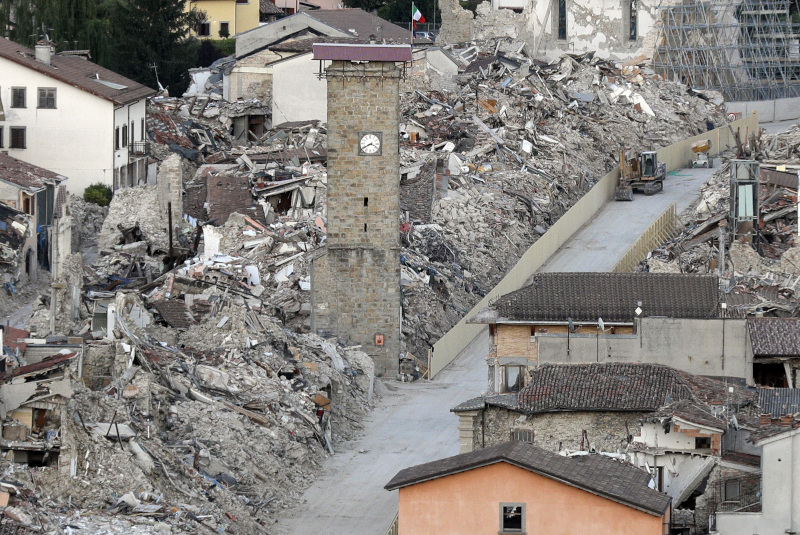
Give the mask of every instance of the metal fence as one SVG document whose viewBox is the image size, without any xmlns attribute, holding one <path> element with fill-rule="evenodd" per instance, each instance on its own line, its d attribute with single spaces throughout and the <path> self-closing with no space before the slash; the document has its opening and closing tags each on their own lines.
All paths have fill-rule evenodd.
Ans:
<svg viewBox="0 0 800 535">
<path fill-rule="evenodd" d="M 675 236 L 678 230 L 679 220 L 677 212 L 676 203 L 673 202 L 644 232 L 634 243 L 612 269 L 611 272 L 630 272 L 646 257 L 648 253 L 662 243 Z"/>
</svg>

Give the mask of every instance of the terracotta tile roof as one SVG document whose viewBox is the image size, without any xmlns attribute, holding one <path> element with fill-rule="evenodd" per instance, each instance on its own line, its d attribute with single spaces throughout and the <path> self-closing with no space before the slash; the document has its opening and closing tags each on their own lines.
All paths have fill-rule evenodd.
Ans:
<svg viewBox="0 0 800 535">
<path fill-rule="evenodd" d="M 13 351 L 18 348 L 21 355 L 24 352 L 27 346 L 26 342 L 21 342 L 18 340 L 24 340 L 30 336 L 30 332 L 9 326 L 2 326 L 4 333 L 3 345 L 9 348 Z M 0 348 L 0 354 L 2 354 L 2 350 Z"/>
<path fill-rule="evenodd" d="M 12 157 L 0 152 L 0 180 L 6 181 L 28 190 L 35 191 L 42 190 L 48 183 L 59 182 L 67 179 L 66 177 L 45 169 Z"/>
<path fill-rule="evenodd" d="M 152 306 L 156 309 L 163 319 L 166 322 L 172 327 L 182 329 L 188 328 L 195 323 L 183 301 L 175 299 L 165 299 L 152 302 Z"/>
<path fill-rule="evenodd" d="M 547 364 L 531 370 L 531 381 L 519 394 L 519 407 L 529 413 L 564 411 L 654 411 L 669 403 L 693 398 L 691 389 L 674 370 L 665 366 L 648 364 L 609 364 L 554 365 Z"/>
<path fill-rule="evenodd" d="M 37 61 L 33 50 L 6 39 L 0 38 L 0 57 L 7 59 L 73 86 L 118 105 L 130 103 L 155 94 L 156 91 L 80 57 L 76 56 L 64 56 L 56 54 L 52 54 L 50 65 Z M 102 83 L 102 81 L 124 86 L 124 88 L 112 87 Z"/>
<path fill-rule="evenodd" d="M 716 416 L 709 406 L 687 400 L 683 400 L 662 408 L 645 419 L 650 421 L 673 417 L 677 417 L 683 420 L 698 425 L 713 428 L 724 432 L 728 427 L 726 421 Z"/>
<path fill-rule="evenodd" d="M 232 213 L 237 212 L 255 219 L 261 223 L 265 223 L 265 216 L 262 208 L 254 203 L 248 176 L 243 174 L 221 172 L 214 174 L 210 174 L 206 180 L 207 187 L 206 198 L 208 221 L 216 221 L 216 225 L 223 225 L 228 219 Z"/>
<path fill-rule="evenodd" d="M 260 14 L 269 15 L 283 15 L 284 11 L 269 0 L 260 0 Z"/>
<path fill-rule="evenodd" d="M 493 406 L 530 414 L 575 411 L 618 411 L 647 412 L 665 410 L 664 415 L 672 415 L 675 410 L 681 411 L 688 420 L 694 418 L 699 424 L 701 419 L 711 417 L 706 423 L 716 423 L 710 405 L 736 405 L 744 407 L 754 404 L 756 396 L 754 391 L 709 377 L 690 374 L 661 365 L 636 363 L 632 364 L 597 363 L 593 364 L 546 364 L 530 370 L 530 383 L 517 394 L 503 394 L 473 398 L 453 407 L 452 412 L 479 410 Z"/>
<path fill-rule="evenodd" d="M 749 318 L 747 322 L 754 357 L 800 356 L 800 319 L 796 318 Z"/>
<path fill-rule="evenodd" d="M 388 43 L 411 43 L 411 31 L 358 8 L 350 8 L 348 9 L 324 10 L 317 10 L 304 13 L 308 16 L 359 39 L 364 41 L 368 40 L 370 35 L 375 35 L 379 43 L 384 40 Z M 415 39 L 415 43 L 431 42 L 427 40 Z"/>
<path fill-rule="evenodd" d="M 340 37 L 317 36 L 305 37 L 301 39 L 289 40 L 269 46 L 267 49 L 278 52 L 294 52 L 298 53 L 313 52 L 313 43 L 355 43 L 364 42 L 364 39 Z"/>
<path fill-rule="evenodd" d="M 404 469 L 397 474 L 384 488 L 391 490 L 501 462 L 507 463 L 655 516 L 662 516 L 669 507 L 671 500 L 670 496 L 647 487 L 651 477 L 644 471 L 622 462 L 599 455 L 565 457 L 524 442 L 511 442 L 498 446 L 474 451 Z"/>
<path fill-rule="evenodd" d="M 771 415 L 772 418 L 779 418 L 785 415 L 790 415 L 800 413 L 800 389 L 790 388 L 758 388 L 758 403 L 762 413 Z"/>
<path fill-rule="evenodd" d="M 642 316 L 663 316 L 677 318 L 710 318 L 719 316 L 718 278 L 713 275 L 696 275 L 659 273 L 536 273 L 530 285 L 499 298 L 490 308 L 498 313 L 500 319 L 515 321 L 565 321 L 570 317 L 573 321 L 596 322 L 600 317 L 606 322 L 633 322 L 638 301 L 642 303 Z"/>
</svg>

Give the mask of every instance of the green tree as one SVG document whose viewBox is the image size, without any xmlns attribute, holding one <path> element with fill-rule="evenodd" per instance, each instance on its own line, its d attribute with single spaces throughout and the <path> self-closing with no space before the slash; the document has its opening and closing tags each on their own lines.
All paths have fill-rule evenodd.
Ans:
<svg viewBox="0 0 800 535">
<path fill-rule="evenodd" d="M 157 87 L 159 82 L 174 95 L 181 95 L 189 83 L 187 69 L 194 67 L 198 54 L 199 42 L 195 38 L 187 37 L 189 30 L 197 25 L 204 15 L 197 10 L 185 11 L 186 0 L 111 0 L 109 15 L 111 37 L 110 50 L 107 65 L 111 69 L 150 87 Z"/>
</svg>

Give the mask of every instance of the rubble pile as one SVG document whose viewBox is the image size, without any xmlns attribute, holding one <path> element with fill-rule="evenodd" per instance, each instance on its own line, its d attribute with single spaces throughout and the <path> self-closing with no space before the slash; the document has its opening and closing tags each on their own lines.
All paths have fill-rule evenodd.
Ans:
<svg viewBox="0 0 800 535">
<path fill-rule="evenodd" d="M 797 200 L 798 188 L 797 169 L 800 165 L 800 125 L 795 125 L 786 132 L 776 135 L 755 133 L 730 156 L 760 161 L 759 191 L 759 222 L 755 240 L 738 239 L 732 243 L 729 225 L 731 165 L 727 160 L 702 188 L 699 202 L 680 216 L 686 226 L 679 235 L 652 252 L 639 268 L 655 272 L 711 273 L 716 271 L 731 275 L 724 290 L 728 293 L 728 311 L 747 315 L 758 313 L 781 316 L 794 316 L 800 308 L 800 295 L 796 295 L 797 277 L 800 273 L 800 242 L 798 236 Z"/>
<path fill-rule="evenodd" d="M 434 196 L 430 220 L 411 209 L 403 234 L 404 333 L 406 350 L 420 357 L 514 265 L 524 251 L 608 171 L 618 164 L 619 149 L 652 150 L 725 123 L 719 94 L 690 91 L 683 85 L 663 82 L 639 59 L 617 65 L 590 54 L 563 56 L 559 62 L 548 64 L 525 57 L 523 43 L 506 39 L 477 43 L 465 49 L 448 48 L 451 55 L 466 66 L 465 72 L 454 77 L 452 91 L 402 93 L 401 104 L 406 120 L 401 151 L 403 178 L 401 188 L 427 172 Z"/>
</svg>

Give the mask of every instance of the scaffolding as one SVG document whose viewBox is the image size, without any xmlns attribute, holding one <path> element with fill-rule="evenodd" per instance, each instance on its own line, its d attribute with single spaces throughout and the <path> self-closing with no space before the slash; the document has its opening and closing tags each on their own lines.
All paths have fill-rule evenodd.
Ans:
<svg viewBox="0 0 800 535">
<path fill-rule="evenodd" d="M 793 17 L 797 20 L 797 0 L 716 0 L 708 1 L 684 0 L 674 5 L 674 0 L 663 0 L 658 9 L 661 31 L 654 50 L 653 68 L 668 79 L 684 82 L 696 89 L 711 89 L 721 91 L 728 101 L 768 100 L 800 96 L 800 22 L 794 22 Z"/>
</svg>

